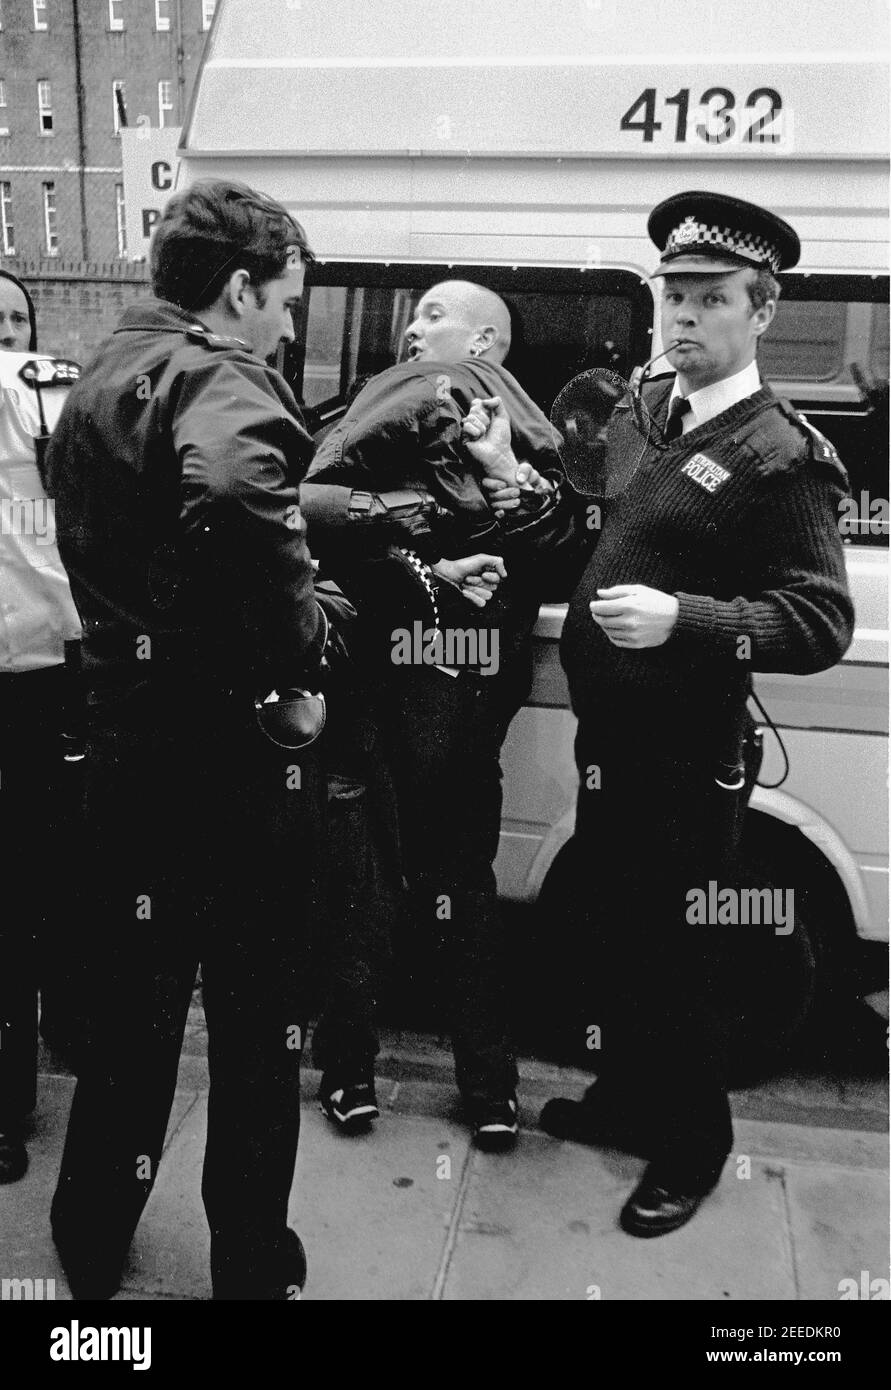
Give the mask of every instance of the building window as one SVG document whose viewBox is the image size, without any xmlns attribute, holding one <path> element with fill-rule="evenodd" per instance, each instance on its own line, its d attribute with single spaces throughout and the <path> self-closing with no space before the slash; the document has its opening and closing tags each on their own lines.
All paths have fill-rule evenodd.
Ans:
<svg viewBox="0 0 891 1390">
<path fill-rule="evenodd" d="M 53 134 L 53 129 L 52 95 L 51 84 L 48 80 L 39 80 L 37 85 L 38 93 L 39 133 L 43 135 Z"/>
<path fill-rule="evenodd" d="M 170 30 L 169 4 L 169 0 L 155 0 L 155 8 L 156 30 L 159 32 L 166 32 Z"/>
<path fill-rule="evenodd" d="M 2 249 L 4 254 L 11 256 L 15 255 L 14 232 L 12 213 L 11 184 L 4 180 L 0 185 L 0 235 L 2 235 Z"/>
<path fill-rule="evenodd" d="M 47 0 L 33 0 L 33 9 L 34 31 L 46 31 L 48 27 L 46 16 Z"/>
<path fill-rule="evenodd" d="M 115 80 L 112 84 L 113 114 L 113 129 L 115 135 L 119 135 L 122 127 L 126 125 L 125 84 L 123 80 Z"/>
<path fill-rule="evenodd" d="M 43 187 L 45 247 L 47 256 L 55 256 L 59 254 L 56 200 L 56 186 L 54 182 L 44 182 Z"/>
<path fill-rule="evenodd" d="M 124 186 L 121 182 L 115 185 L 116 224 L 118 256 L 125 257 L 127 253 L 126 217 L 124 195 Z"/>
<path fill-rule="evenodd" d="M 7 101 L 5 84 L 5 80 L 0 80 L 0 136 L 9 136 L 9 131 L 6 114 Z"/>
<path fill-rule="evenodd" d="M 123 0 L 108 0 L 108 10 L 109 30 L 113 32 L 122 32 L 124 29 L 124 22 L 123 17 L 120 11 Z"/>
<path fill-rule="evenodd" d="M 216 5 L 216 0 L 202 0 L 202 26 L 205 31 L 209 30 L 215 13 Z"/>
<path fill-rule="evenodd" d="M 158 82 L 158 101 L 159 127 L 163 128 L 166 123 L 165 114 L 173 111 L 172 82 L 168 80 L 163 80 Z"/>
</svg>

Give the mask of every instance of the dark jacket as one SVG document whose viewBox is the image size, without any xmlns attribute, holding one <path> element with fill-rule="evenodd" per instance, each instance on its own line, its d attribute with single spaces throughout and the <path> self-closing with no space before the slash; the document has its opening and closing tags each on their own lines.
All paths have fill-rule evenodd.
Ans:
<svg viewBox="0 0 891 1390">
<path fill-rule="evenodd" d="M 343 416 L 321 443 L 306 480 L 310 486 L 333 485 L 381 493 L 397 489 L 425 489 L 453 522 L 442 533 L 449 538 L 445 553 L 466 554 L 480 548 L 482 539 L 507 535 L 527 518 L 512 516 L 503 527 L 496 522 L 481 484 L 481 470 L 461 444 L 461 422 L 475 397 L 500 396 L 511 422 L 512 447 L 518 462 L 529 462 L 542 474 L 560 467 L 549 421 L 508 371 L 498 365 L 474 358 L 455 363 L 407 362 L 383 371 L 364 386 Z"/>
<path fill-rule="evenodd" d="M 559 486 L 563 477 L 549 420 L 505 368 L 475 358 L 452 364 L 425 362 L 400 364 L 377 375 L 359 392 L 345 415 L 321 443 L 301 491 L 313 551 L 367 619 L 382 606 L 381 588 L 375 576 L 375 562 L 391 543 L 412 548 L 429 564 L 445 555 L 453 558 L 481 552 L 503 556 L 509 576 L 485 609 L 477 609 L 440 585 L 440 611 L 445 626 L 498 628 L 503 667 L 516 655 L 528 662 L 528 638 L 544 596 L 543 569 L 555 528 L 566 529 L 557 491 L 550 500 L 532 495 L 523 507 L 496 519 L 481 484 L 481 470 L 461 444 L 461 422 L 474 397 L 501 396 L 511 423 L 512 447 L 518 462 L 528 462 Z M 411 504 L 410 497 L 427 497 L 431 505 Z"/>
<path fill-rule="evenodd" d="M 84 627 L 84 664 L 94 684 L 130 687 L 172 663 L 177 679 L 187 674 L 230 688 L 262 690 L 296 683 L 317 667 L 324 626 L 313 593 L 313 574 L 297 490 L 313 450 L 293 396 L 281 376 L 235 339 L 213 336 L 192 313 L 162 301 L 150 301 L 128 309 L 71 392 L 47 453 L 48 482 L 56 503 L 60 548 Z"/>
</svg>

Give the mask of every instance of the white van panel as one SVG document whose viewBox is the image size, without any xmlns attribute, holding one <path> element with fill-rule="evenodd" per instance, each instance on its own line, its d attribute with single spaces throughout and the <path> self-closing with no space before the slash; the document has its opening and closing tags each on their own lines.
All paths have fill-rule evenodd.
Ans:
<svg viewBox="0 0 891 1390">
<path fill-rule="evenodd" d="M 829 146 L 837 159 L 859 160 L 883 152 L 888 128 L 887 87 L 882 65 L 887 20 L 881 0 L 849 0 L 844 9 L 844 50 L 839 47 L 839 8 L 800 0 L 751 0 L 736 8 L 700 0 L 661 0 L 658 5 L 589 0 L 543 8 L 536 0 L 481 6 L 477 0 L 451 0 L 447 10 L 430 0 L 344 0 L 319 7 L 269 0 L 221 1 L 186 130 L 186 146 L 197 153 L 300 152 L 323 156 L 353 154 L 512 154 L 689 159 L 691 145 L 699 144 L 708 161 L 743 163 L 780 155 L 798 160 L 821 157 Z M 724 143 L 704 143 L 697 135 L 701 97 L 719 87 L 733 92 L 733 124 Z M 757 92 L 774 89 L 782 102 L 781 117 L 768 131 L 756 125 Z M 654 89 L 654 113 L 645 135 L 628 114 L 642 92 Z M 686 121 L 669 99 L 684 89 L 688 93 Z"/>
<path fill-rule="evenodd" d="M 654 203 L 678 190 L 678 169 L 666 161 L 648 163 L 645 180 L 638 161 L 610 162 L 608 194 L 604 188 L 604 166 L 594 161 L 507 159 L 440 160 L 426 159 L 308 159 L 295 154 L 289 158 L 229 156 L 224 173 L 261 188 L 285 204 L 306 226 L 314 251 L 324 259 L 420 261 L 629 267 L 649 275 L 659 257 L 646 235 L 647 213 Z M 684 166 L 684 183 L 768 203 L 799 229 L 805 249 L 804 269 L 882 273 L 888 256 L 887 167 L 881 160 L 852 165 L 722 165 L 690 159 Z M 221 175 L 219 161 L 185 152 L 182 183 Z"/>
</svg>

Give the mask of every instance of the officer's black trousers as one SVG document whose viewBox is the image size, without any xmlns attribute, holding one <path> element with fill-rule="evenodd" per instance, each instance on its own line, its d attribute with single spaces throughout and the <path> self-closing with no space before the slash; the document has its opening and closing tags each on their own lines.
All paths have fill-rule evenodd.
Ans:
<svg viewBox="0 0 891 1390">
<path fill-rule="evenodd" d="M 414 954 L 430 962 L 431 950 L 439 957 L 446 984 L 458 1086 L 467 1098 L 489 1099 L 509 1096 L 516 1087 L 517 1071 L 509 1034 L 509 956 L 506 929 L 498 903 L 493 863 L 498 849 L 502 796 L 499 754 L 510 721 L 524 693 L 525 670 L 486 676 L 463 672 L 455 678 L 429 667 L 399 668 L 380 681 L 372 700 L 379 745 L 396 797 L 400 862 L 409 890 L 403 937 L 395 953 L 403 959 Z M 374 1026 L 375 971 L 368 968 L 373 948 L 368 942 L 369 914 L 349 912 L 341 925 L 329 1003 L 313 1039 L 314 1060 L 334 1077 L 370 1073 L 377 1044 Z M 369 1050 L 363 1062 L 357 1053 L 357 1040 Z M 406 988 L 414 988 L 410 970 Z"/>
<path fill-rule="evenodd" d="M 69 966 L 69 951 L 82 925 L 75 904 L 76 845 L 79 828 L 82 763 L 65 763 L 63 733 L 73 727 L 73 685 L 62 665 L 29 672 L 0 674 L 0 854 L 2 861 L 0 900 L 0 1130 L 19 1125 L 36 1104 L 37 994 L 39 984 L 45 1021 L 51 996 L 57 1025 L 71 1019 L 77 1008 Z"/>
<path fill-rule="evenodd" d="M 727 933 L 746 928 L 691 921 L 694 889 L 707 891 L 710 880 L 725 888 L 736 885 L 738 844 L 748 791 L 730 792 L 717 787 L 715 741 L 708 729 L 709 710 L 666 713 L 642 698 L 586 711 L 580 721 L 576 750 L 580 779 L 576 834 L 579 848 L 578 890 L 587 918 L 587 932 L 577 939 L 578 960 L 567 963 L 569 971 L 588 982 L 592 1030 L 599 1080 L 587 1095 L 605 1118 L 648 1133 L 648 1149 L 672 1179 L 689 1189 L 708 1186 L 719 1174 L 733 1141 L 725 1077 Z"/>
<path fill-rule="evenodd" d="M 299 1129 L 299 1069 L 304 1026 L 305 924 L 308 876 L 315 852 L 313 801 L 317 789 L 309 759 L 277 749 L 256 730 L 252 707 L 181 682 L 168 693 L 134 694 L 99 713 L 88 743 L 87 806 L 96 929 L 89 943 L 91 1038 L 76 1089 L 52 1216 L 54 1233 L 70 1275 L 83 1286 L 115 1278 L 158 1171 L 177 1075 L 178 1058 L 197 967 L 201 963 L 209 1041 L 210 1094 L 202 1192 L 210 1231 L 211 1268 L 215 1298 L 278 1299 L 289 1297 L 284 1241 Z"/>
</svg>

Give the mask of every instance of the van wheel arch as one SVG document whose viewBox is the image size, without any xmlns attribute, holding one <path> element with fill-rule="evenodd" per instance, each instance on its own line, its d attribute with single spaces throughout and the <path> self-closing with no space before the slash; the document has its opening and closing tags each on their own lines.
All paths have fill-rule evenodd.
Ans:
<svg viewBox="0 0 891 1390">
<path fill-rule="evenodd" d="M 845 889 L 832 864 L 800 830 L 764 812 L 748 811 L 741 845 L 742 879 L 746 884 L 794 889 L 794 931 L 787 937 L 775 936 L 744 968 L 748 973 L 740 980 L 740 993 L 752 1001 L 733 1025 L 729 1067 L 735 1083 L 755 1079 L 782 1064 L 795 1045 L 807 1038 L 815 1043 L 849 990 L 853 954 L 857 939 L 853 916 Z"/>
<path fill-rule="evenodd" d="M 853 990 L 852 965 L 857 939 L 853 916 L 844 887 L 830 861 L 796 828 L 766 813 L 751 810 L 747 813 L 742 842 L 743 884 L 794 889 L 794 931 L 787 936 L 769 935 L 754 953 L 739 952 L 740 968 L 729 971 L 738 986 L 728 1032 L 730 1082 L 735 1085 L 748 1084 L 781 1066 L 796 1041 L 826 1024 L 832 1010 Z M 571 838 L 558 852 L 548 870 L 538 898 L 539 965 L 543 968 L 541 1012 L 559 1037 L 561 1060 L 569 1061 L 566 1033 L 571 1028 L 577 1050 L 582 1009 L 577 998 L 578 982 L 570 962 L 547 959 L 548 944 L 561 955 L 561 923 L 572 922 L 562 941 L 571 941 L 584 913 L 578 850 Z M 575 1055 L 574 1065 L 596 1063 L 596 1058 Z"/>
</svg>

